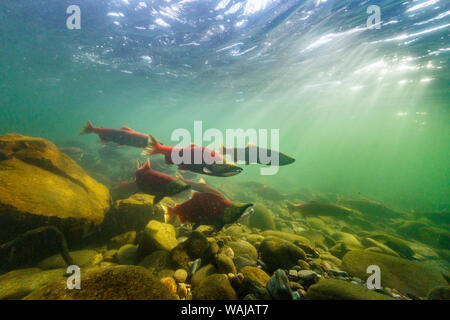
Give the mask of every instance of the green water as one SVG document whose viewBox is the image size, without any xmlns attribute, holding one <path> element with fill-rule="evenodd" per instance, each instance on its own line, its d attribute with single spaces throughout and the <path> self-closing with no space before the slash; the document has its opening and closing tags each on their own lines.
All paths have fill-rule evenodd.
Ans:
<svg viewBox="0 0 450 320">
<path fill-rule="evenodd" d="M 383 27 L 365 31 L 366 7 L 356 1 L 333 1 L 315 6 L 313 1 L 295 1 L 278 5 L 268 2 L 265 9 L 246 16 L 248 21 L 241 27 L 235 27 L 243 14 L 228 14 L 224 20 L 211 19 L 223 11 L 205 9 L 217 7 L 214 2 L 179 4 L 178 16 L 185 24 L 166 17 L 172 27 L 155 26 L 156 15 L 148 17 L 135 10 L 138 4 L 115 1 L 82 1 L 82 30 L 66 30 L 64 9 L 69 5 L 63 1 L 38 2 L 8 1 L 0 5 L 2 37 L 0 56 L 1 131 L 43 137 L 52 141 L 77 140 L 97 146 L 97 136 L 76 136 L 87 119 L 95 125 L 116 128 L 126 125 L 140 132 L 149 133 L 169 145 L 172 131 L 183 127 L 193 132 L 193 121 L 203 121 L 203 128 L 234 129 L 280 129 L 280 150 L 297 158 L 294 164 L 280 169 L 275 176 L 260 176 L 258 167 L 246 167 L 244 172 L 232 180 L 257 180 L 286 192 L 305 188 L 319 192 L 329 192 L 354 197 L 362 196 L 376 199 L 406 210 L 445 210 L 449 203 L 449 140 L 448 5 L 443 1 L 417 9 L 395 1 L 381 1 Z M 125 17 L 108 16 L 107 12 L 125 12 Z M 150 63 L 141 56 L 151 57 Z"/>
</svg>

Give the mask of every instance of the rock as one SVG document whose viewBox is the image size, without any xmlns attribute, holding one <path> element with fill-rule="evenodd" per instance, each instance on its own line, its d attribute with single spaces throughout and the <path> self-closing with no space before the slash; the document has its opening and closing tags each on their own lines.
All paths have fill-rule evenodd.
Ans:
<svg viewBox="0 0 450 320">
<path fill-rule="evenodd" d="M 164 211 L 160 205 L 154 207 L 153 204 L 154 196 L 146 194 L 138 193 L 126 199 L 119 200 L 115 201 L 113 208 L 108 213 L 105 218 L 102 228 L 106 234 L 114 234 L 112 235 L 123 233 L 134 230 L 143 230 L 150 220 L 155 220 L 164 223 Z M 161 201 L 164 205 L 172 207 L 174 203 L 171 199 L 166 197 Z"/>
<path fill-rule="evenodd" d="M 0 300 L 11 299 L 21 299 L 36 290 L 51 283 L 64 279 L 64 275 L 67 269 L 56 269 L 43 271 L 37 268 L 28 268 L 26 269 L 20 269 L 9 272 L 0 276 Z"/>
<path fill-rule="evenodd" d="M 79 250 L 70 252 L 75 264 L 81 268 L 93 267 L 99 264 L 103 260 L 103 256 L 95 250 Z M 67 268 L 67 264 L 59 254 L 44 259 L 35 266 L 43 270 L 56 269 Z"/>
<path fill-rule="evenodd" d="M 200 269 L 202 262 L 200 258 L 195 260 L 189 265 L 188 274 L 190 276 L 191 276 L 197 272 Z"/>
<path fill-rule="evenodd" d="M 117 257 L 118 250 L 114 249 L 112 250 L 107 250 L 103 255 L 103 262 L 110 262 L 114 263 L 118 262 Z"/>
<path fill-rule="evenodd" d="M 236 224 L 236 223 L 231 225 L 223 231 L 225 234 L 236 238 L 240 238 L 245 235 L 250 234 L 251 232 L 249 228 L 241 224 Z"/>
<path fill-rule="evenodd" d="M 350 251 L 350 250 L 345 243 L 339 242 L 341 243 L 338 243 L 329 250 L 332 255 L 340 259 L 342 259 L 345 254 Z"/>
<path fill-rule="evenodd" d="M 178 286 L 177 293 L 180 298 L 181 299 L 185 299 L 187 297 L 188 293 L 188 289 L 185 283 L 179 283 Z"/>
<path fill-rule="evenodd" d="M 169 291 L 171 295 L 176 295 L 178 287 L 175 281 L 172 277 L 162 277 L 160 280 L 168 290 Z"/>
<path fill-rule="evenodd" d="M 343 232 L 336 232 L 332 234 L 332 238 L 338 243 L 344 243 L 346 247 L 348 250 L 363 249 L 363 246 L 357 238 L 353 235 L 349 233 Z"/>
<path fill-rule="evenodd" d="M 220 249 L 220 253 L 224 254 L 232 259 L 234 258 L 234 252 L 232 248 L 226 245 Z"/>
<path fill-rule="evenodd" d="M 187 280 L 188 274 L 186 270 L 182 269 L 177 269 L 174 274 L 174 278 L 177 282 L 178 283 L 183 283 Z"/>
<path fill-rule="evenodd" d="M 202 234 L 207 237 L 208 236 L 212 236 L 215 232 L 215 228 L 213 226 L 207 225 L 200 225 L 194 230 Z"/>
<path fill-rule="evenodd" d="M 173 300 L 175 298 L 165 286 L 145 268 L 137 266 L 113 266 L 115 267 L 95 268 L 83 275 L 82 285 L 80 290 L 67 290 L 67 279 L 54 283 L 35 291 L 29 295 L 25 297 L 25 300 Z"/>
<path fill-rule="evenodd" d="M 381 286 L 386 287 L 394 288 L 405 294 L 411 293 L 417 296 L 425 297 L 432 288 L 439 286 L 448 285 L 438 269 L 422 263 L 408 260 L 387 255 L 361 250 L 355 250 L 347 253 L 344 257 L 342 261 L 341 269 L 348 272 L 350 275 L 358 277 L 364 281 L 371 275 L 366 272 L 368 266 L 373 265 L 379 266 L 381 273 Z"/>
<path fill-rule="evenodd" d="M 301 243 L 307 245 L 311 245 L 310 241 L 306 238 L 302 236 L 297 235 L 285 232 L 269 230 L 270 231 L 265 231 L 262 233 L 264 237 L 267 237 L 271 236 L 279 238 L 288 241 L 292 243 Z"/>
<path fill-rule="evenodd" d="M 248 266 L 256 267 L 257 265 L 256 261 L 250 260 L 242 256 L 240 256 L 235 258 L 234 257 L 233 261 L 235 265 L 237 270 L 240 270 L 245 267 Z"/>
<path fill-rule="evenodd" d="M 407 221 L 397 228 L 398 233 L 408 238 L 412 238 L 436 248 L 450 250 L 450 232 L 444 229 L 426 225 L 426 224 L 420 222 L 414 221 Z"/>
<path fill-rule="evenodd" d="M 251 295 L 253 296 L 255 300 L 268 300 L 271 298 L 269 293 L 265 287 L 265 286 L 261 285 L 257 280 L 250 278 L 246 277 L 248 278 L 244 278 L 242 282 L 237 291 L 238 292 L 238 296 L 241 300 L 244 296 L 244 300 L 247 295 Z"/>
<path fill-rule="evenodd" d="M 177 246 L 178 243 L 175 236 L 175 231 L 174 227 L 170 224 L 162 223 L 155 220 L 151 220 L 145 228 L 141 239 L 140 239 L 138 255 L 140 257 L 147 255 L 157 250 L 161 250 L 170 251 Z"/>
<path fill-rule="evenodd" d="M 191 282 L 192 288 L 194 288 L 200 285 L 200 283 L 204 280 L 209 276 L 215 274 L 219 273 L 218 272 L 217 268 L 213 265 L 212 264 L 208 264 L 201 268 L 195 273 L 193 275 L 191 278 Z"/>
<path fill-rule="evenodd" d="M 403 240 L 399 238 L 386 234 L 374 234 L 370 237 L 375 240 L 380 241 L 385 245 L 387 246 L 396 252 L 402 257 L 407 259 L 411 259 L 414 255 L 415 254 L 414 252 L 408 244 Z"/>
<path fill-rule="evenodd" d="M 340 266 L 341 264 L 341 259 L 338 258 L 330 254 L 326 253 L 322 253 L 320 256 L 320 259 L 326 261 L 330 262 L 331 263 L 336 266 Z"/>
<path fill-rule="evenodd" d="M 239 240 L 237 241 L 233 241 L 228 243 L 228 244 L 232 249 L 234 253 L 235 257 L 237 257 L 241 256 L 246 258 L 250 260 L 256 261 L 258 257 L 258 254 L 256 248 L 248 242 L 243 240 Z"/>
<path fill-rule="evenodd" d="M 272 212 L 262 205 L 257 203 L 254 207 L 254 212 L 250 215 L 249 220 L 249 225 L 250 227 L 259 229 L 264 230 L 275 230 L 275 225 Z"/>
<path fill-rule="evenodd" d="M 220 274 L 214 274 L 209 276 L 200 283 L 193 291 L 193 299 L 198 300 L 237 300 L 237 295 L 235 291 L 232 287 L 226 275 Z"/>
<path fill-rule="evenodd" d="M 370 238 L 363 238 L 361 242 L 366 248 L 375 247 L 381 250 L 379 251 L 382 253 L 383 253 L 397 257 L 399 257 L 399 254 L 394 251 L 387 246 L 377 241 Z"/>
<path fill-rule="evenodd" d="M 119 235 L 112 238 L 110 240 L 108 243 L 108 249 L 118 249 L 123 246 L 127 244 L 135 244 L 136 236 L 136 231 L 131 231 Z"/>
<path fill-rule="evenodd" d="M 264 240 L 264 236 L 257 234 L 249 234 L 245 235 L 245 240 L 254 245 L 263 241 Z"/>
<path fill-rule="evenodd" d="M 273 237 L 269 237 L 264 240 L 261 245 L 259 249 L 261 256 L 261 258 L 267 267 L 269 272 L 273 272 L 275 270 L 279 268 L 286 269 L 293 267 L 297 263 L 298 259 L 306 260 L 306 255 L 304 251 L 295 245 L 288 241 Z"/>
<path fill-rule="evenodd" d="M 248 278 L 253 279 L 257 281 L 264 287 L 266 286 L 268 281 L 269 281 L 270 277 L 267 273 L 260 269 L 256 267 L 251 266 L 247 266 L 243 268 L 238 271 L 243 274 L 244 278 Z"/>
<path fill-rule="evenodd" d="M 221 273 L 227 274 L 230 273 L 235 274 L 237 273 L 236 268 L 231 258 L 223 254 L 217 254 L 215 258 L 218 271 Z"/>
<path fill-rule="evenodd" d="M 63 232 L 69 245 L 81 243 L 81 240 L 103 222 L 106 213 L 110 207 L 110 194 L 107 188 L 90 177 L 68 156 L 60 151 L 56 146 L 44 139 L 23 136 L 16 134 L 0 135 L 0 243 L 4 243 L 12 240 L 29 230 L 48 225 L 53 225 Z"/>
<path fill-rule="evenodd" d="M 368 289 L 362 286 L 351 283 L 346 281 L 334 279 L 322 279 L 317 283 L 310 286 L 306 294 L 305 298 L 309 300 L 393 300 L 392 298 L 386 295 L 378 293 L 374 291 Z"/>
<path fill-rule="evenodd" d="M 118 250 L 117 256 L 118 262 L 118 263 L 122 265 L 132 265 L 136 263 L 137 259 L 137 255 L 138 247 L 134 245 L 128 244 L 123 246 Z"/>
<path fill-rule="evenodd" d="M 297 262 L 297 264 L 300 268 L 302 270 L 310 270 L 310 265 L 305 261 L 301 259 L 300 258 Z"/>
<path fill-rule="evenodd" d="M 336 244 L 335 240 L 333 239 L 328 235 L 323 232 L 311 230 L 306 230 L 299 233 L 299 235 L 303 237 L 308 239 L 316 248 L 319 247 L 328 250 L 328 249 Z"/>
<path fill-rule="evenodd" d="M 170 257 L 170 253 L 166 251 L 162 250 L 157 250 L 152 253 L 144 258 L 139 264 L 139 266 L 143 267 L 149 270 L 153 273 L 158 273 L 165 269 L 172 269 L 173 265 L 173 263 Z"/>
<path fill-rule="evenodd" d="M 289 281 L 284 271 L 278 268 L 274 273 L 270 279 L 267 284 L 267 289 L 272 299 L 277 300 L 292 300 L 292 292 L 289 283 Z"/>
<path fill-rule="evenodd" d="M 199 258 L 205 259 L 205 255 L 207 255 L 210 248 L 210 243 L 206 237 L 201 233 L 197 231 L 194 231 L 184 243 L 184 247 L 185 247 L 189 256 L 192 260 Z"/>
<path fill-rule="evenodd" d="M 427 296 L 428 300 L 450 300 L 450 286 L 447 285 L 447 286 L 436 287 L 436 288 L 431 289 Z"/>
</svg>

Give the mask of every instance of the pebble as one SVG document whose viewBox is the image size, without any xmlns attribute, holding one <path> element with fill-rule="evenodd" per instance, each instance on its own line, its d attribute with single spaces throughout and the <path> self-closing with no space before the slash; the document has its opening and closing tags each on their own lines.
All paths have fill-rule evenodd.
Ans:
<svg viewBox="0 0 450 320">
<path fill-rule="evenodd" d="M 197 258 L 199 259 L 194 260 L 190 266 L 189 265 L 189 269 L 188 274 L 191 275 L 195 274 L 196 271 L 200 268 L 201 264 L 202 263 L 201 258 Z"/>
<path fill-rule="evenodd" d="M 305 280 L 307 281 L 315 279 L 320 277 L 317 273 L 311 270 L 302 270 L 297 273 L 299 279 L 300 278 L 301 280 Z"/>
<path fill-rule="evenodd" d="M 327 272 L 335 276 L 346 277 L 348 277 L 349 276 L 347 272 L 339 270 L 329 269 Z"/>
<path fill-rule="evenodd" d="M 290 278 L 296 279 L 298 276 L 298 274 L 296 270 L 289 270 L 289 273 L 288 274 Z"/>
<path fill-rule="evenodd" d="M 296 291 L 292 292 L 292 299 L 295 300 L 300 300 L 301 298 L 300 294 Z"/>
<path fill-rule="evenodd" d="M 286 273 L 281 269 L 277 269 L 273 274 L 271 278 L 268 282 L 266 287 L 269 292 L 270 296 L 275 300 L 292 300 L 292 293 Z"/>
<path fill-rule="evenodd" d="M 188 273 L 183 269 L 180 269 L 176 270 L 173 276 L 175 280 L 179 283 L 184 283 L 186 280 L 188 276 Z"/>
</svg>

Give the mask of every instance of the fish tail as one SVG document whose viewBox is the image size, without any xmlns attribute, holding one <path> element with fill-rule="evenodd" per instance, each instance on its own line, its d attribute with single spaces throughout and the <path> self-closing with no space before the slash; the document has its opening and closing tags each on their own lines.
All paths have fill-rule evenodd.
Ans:
<svg viewBox="0 0 450 320">
<path fill-rule="evenodd" d="M 173 207 L 170 207 L 165 205 L 161 203 L 160 204 L 164 212 L 164 217 L 165 223 L 168 223 L 175 214 L 176 216 L 176 214 Z"/>
<path fill-rule="evenodd" d="M 94 132 L 94 128 L 91 122 L 89 121 L 87 121 L 84 126 L 80 133 L 79 133 L 80 135 L 84 134 L 88 134 Z"/>
<path fill-rule="evenodd" d="M 160 144 L 158 140 L 154 137 L 151 135 L 149 135 L 149 141 L 146 148 L 142 151 L 141 155 L 144 156 L 149 156 L 155 154 L 161 153 L 159 149 Z"/>
</svg>

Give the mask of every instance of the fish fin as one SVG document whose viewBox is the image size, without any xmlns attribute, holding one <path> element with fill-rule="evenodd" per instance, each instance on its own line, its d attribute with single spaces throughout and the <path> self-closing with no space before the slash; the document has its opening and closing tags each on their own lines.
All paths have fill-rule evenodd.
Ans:
<svg viewBox="0 0 450 320">
<path fill-rule="evenodd" d="M 164 212 L 164 217 L 165 223 L 168 223 L 173 216 L 175 215 L 174 208 L 168 206 L 163 204 L 164 203 L 160 203 L 160 205 Z"/>
<path fill-rule="evenodd" d="M 184 179 L 182 175 L 178 172 L 175 174 L 175 177 L 181 180 L 183 180 Z"/>
<path fill-rule="evenodd" d="M 87 121 L 79 134 L 80 135 L 84 134 L 88 134 L 94 132 L 94 128 L 91 122 L 89 121 Z"/>
<path fill-rule="evenodd" d="M 160 143 L 159 142 L 156 138 L 151 135 L 149 135 L 149 141 L 146 148 L 142 151 L 141 155 L 144 156 L 148 156 L 161 153 L 158 147 L 159 147 Z"/>
<path fill-rule="evenodd" d="M 141 166 L 137 169 L 150 169 L 151 167 L 150 163 L 150 159 L 147 158 L 146 162 Z M 141 163 L 138 159 L 138 165 L 141 165 Z"/>
<path fill-rule="evenodd" d="M 204 166 L 203 171 L 204 173 L 208 174 L 212 174 L 213 172 L 207 168 L 205 167 Z"/>
<path fill-rule="evenodd" d="M 154 196 L 153 205 L 159 204 L 158 203 L 165 197 L 160 195 L 156 195 Z"/>
<path fill-rule="evenodd" d="M 133 130 L 126 126 L 124 126 L 120 128 L 120 130 L 133 131 Z"/>
<path fill-rule="evenodd" d="M 198 181 L 198 183 L 205 184 L 206 186 L 206 182 L 203 178 L 199 178 L 201 179 Z"/>
<path fill-rule="evenodd" d="M 142 166 L 142 164 L 140 160 L 137 160 L 137 169 L 140 169 Z"/>
</svg>

